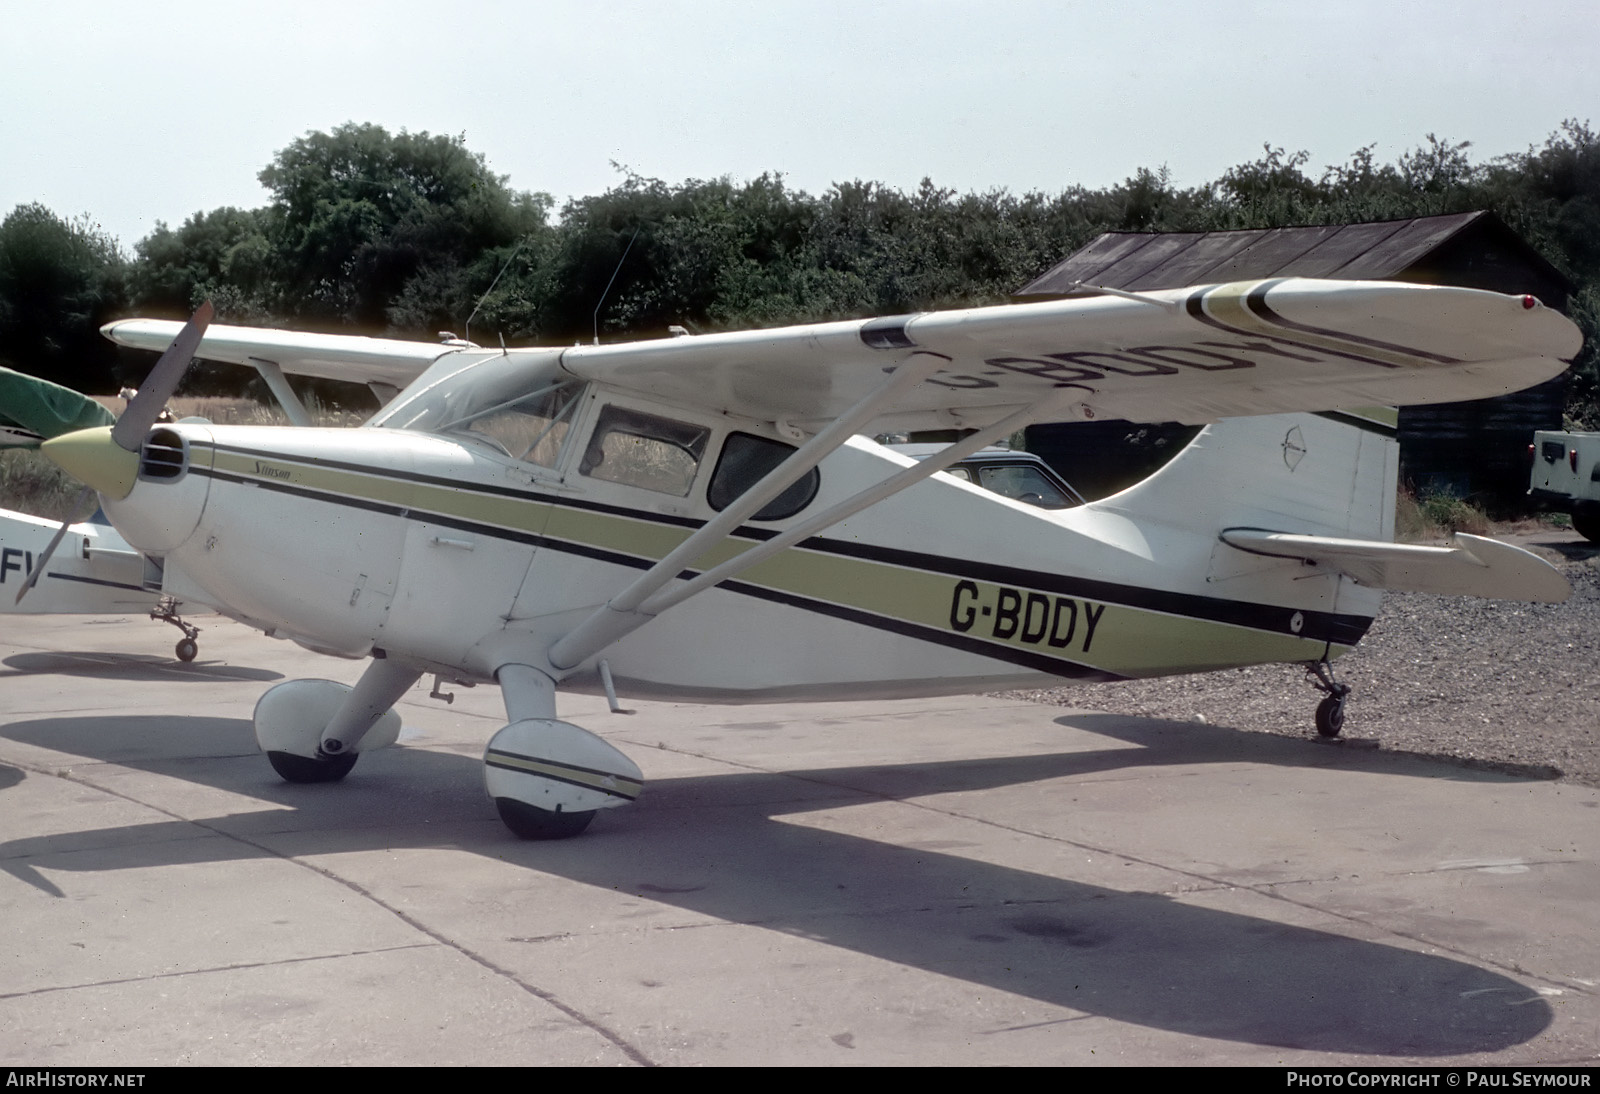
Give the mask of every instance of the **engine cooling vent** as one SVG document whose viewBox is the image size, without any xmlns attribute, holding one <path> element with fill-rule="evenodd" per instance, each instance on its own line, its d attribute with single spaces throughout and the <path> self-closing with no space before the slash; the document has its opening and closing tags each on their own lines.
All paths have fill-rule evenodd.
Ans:
<svg viewBox="0 0 1600 1094">
<path fill-rule="evenodd" d="M 188 458 L 187 447 L 182 437 L 172 429 L 155 429 L 148 436 L 141 451 L 140 478 L 150 480 L 171 481 L 182 477 L 187 470 Z"/>
</svg>

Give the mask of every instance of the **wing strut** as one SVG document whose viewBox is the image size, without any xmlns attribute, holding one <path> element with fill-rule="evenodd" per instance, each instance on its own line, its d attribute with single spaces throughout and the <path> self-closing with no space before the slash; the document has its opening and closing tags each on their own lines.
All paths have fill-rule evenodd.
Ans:
<svg viewBox="0 0 1600 1094">
<path fill-rule="evenodd" d="M 308 427 L 314 425 L 308 412 L 290 386 L 281 367 L 277 362 L 257 357 L 250 357 L 247 362 L 255 368 L 279 403 L 293 426 Z"/>
<path fill-rule="evenodd" d="M 639 614 L 640 604 L 757 512 L 929 376 L 950 362 L 945 355 L 918 351 L 897 366 L 885 382 L 820 431 L 741 496 L 552 646 L 548 654 L 551 664 L 558 669 L 570 669 L 648 620 L 649 616 Z"/>
<path fill-rule="evenodd" d="M 930 457 L 862 491 L 803 522 L 675 588 L 658 593 L 641 605 L 641 611 L 653 616 L 701 592 L 733 577 L 744 570 L 922 480 L 1043 417 L 1065 420 L 1065 412 L 1082 400 L 1082 393 L 1069 391 L 1020 410 L 992 425 L 974 433 Z"/>
<path fill-rule="evenodd" d="M 1082 392 L 1069 389 L 1018 411 L 974 433 L 930 457 L 838 503 L 807 520 L 672 589 L 643 597 L 627 615 L 618 614 L 614 607 L 621 596 L 600 609 L 552 647 L 549 656 L 552 665 L 561 669 L 570 669 L 663 612 L 884 499 L 911 486 L 1042 417 L 1069 418 L 1073 407 L 1082 402 Z M 703 553 L 709 544 L 698 543 L 688 561 Z M 696 542 L 699 532 L 679 548 L 675 555 Z M 754 512 L 769 498 L 764 495 L 749 511 Z M 657 565 L 663 568 L 672 556 Z M 680 570 L 676 566 L 667 578 Z"/>
</svg>

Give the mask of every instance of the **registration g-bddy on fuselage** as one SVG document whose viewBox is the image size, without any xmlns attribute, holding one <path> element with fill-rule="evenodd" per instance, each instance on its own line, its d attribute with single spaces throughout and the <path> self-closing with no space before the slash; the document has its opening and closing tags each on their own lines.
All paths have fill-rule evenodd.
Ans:
<svg viewBox="0 0 1600 1094">
<path fill-rule="evenodd" d="M 1338 733 L 1347 692 L 1330 667 L 1363 636 L 1386 588 L 1539 600 L 1563 600 L 1566 581 L 1536 556 L 1491 540 L 1461 536 L 1452 548 L 1393 544 L 1394 405 L 1496 396 L 1556 376 L 1582 344 L 1574 325 L 1532 299 L 1450 288 L 1287 279 L 610 345 L 505 350 L 221 327 L 194 329 L 146 384 L 153 400 L 193 355 L 256 366 L 301 422 L 285 373 L 363 381 L 393 398 L 360 430 L 155 423 L 143 392 L 115 426 L 54 437 L 45 452 L 94 488 L 121 537 L 158 565 L 162 592 L 332 655 L 372 659 L 354 688 L 316 679 L 281 683 L 261 697 L 254 720 L 260 745 L 285 779 L 334 782 L 400 730 L 393 704 L 424 674 L 501 686 L 508 718 L 484 754 L 488 793 L 511 828 L 524 836 L 566 836 L 641 792 L 640 769 L 599 736 L 557 718 L 561 689 L 720 702 L 913 696 L 1184 673 L 1266 662 L 1305 663 L 1326 692 L 1316 720 L 1324 733 Z M 1208 423 L 1194 442 L 1153 477 L 1101 501 L 1054 511 L 999 496 L 939 471 L 1031 422 L 1096 419 Z M 970 429 L 963 441 L 920 463 L 866 439 L 864 433 Z M 105 328 L 115 342 L 158 350 L 180 335 L 177 324 L 132 319 Z"/>
</svg>

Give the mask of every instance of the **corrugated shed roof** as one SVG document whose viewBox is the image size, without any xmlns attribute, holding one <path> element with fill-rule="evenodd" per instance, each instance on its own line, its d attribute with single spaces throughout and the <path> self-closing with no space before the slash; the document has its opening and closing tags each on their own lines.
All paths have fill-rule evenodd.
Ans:
<svg viewBox="0 0 1600 1094">
<path fill-rule="evenodd" d="M 1018 295 L 1061 295 L 1096 285 L 1129 290 L 1149 290 L 1279 276 L 1301 276 L 1360 280 L 1396 278 L 1437 250 L 1441 245 L 1485 217 L 1498 223 L 1488 211 L 1370 223 L 1191 233 L 1104 233 L 1020 290 Z"/>
</svg>

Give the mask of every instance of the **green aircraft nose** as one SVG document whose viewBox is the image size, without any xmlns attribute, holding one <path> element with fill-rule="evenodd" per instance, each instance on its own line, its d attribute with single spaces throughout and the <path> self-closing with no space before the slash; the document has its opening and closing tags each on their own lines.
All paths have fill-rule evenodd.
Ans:
<svg viewBox="0 0 1600 1094">
<path fill-rule="evenodd" d="M 59 467 L 107 498 L 117 500 L 127 497 L 136 483 L 140 462 L 139 451 L 127 451 L 112 440 L 112 427 L 107 426 L 66 433 L 44 442 L 40 450 Z"/>
</svg>

